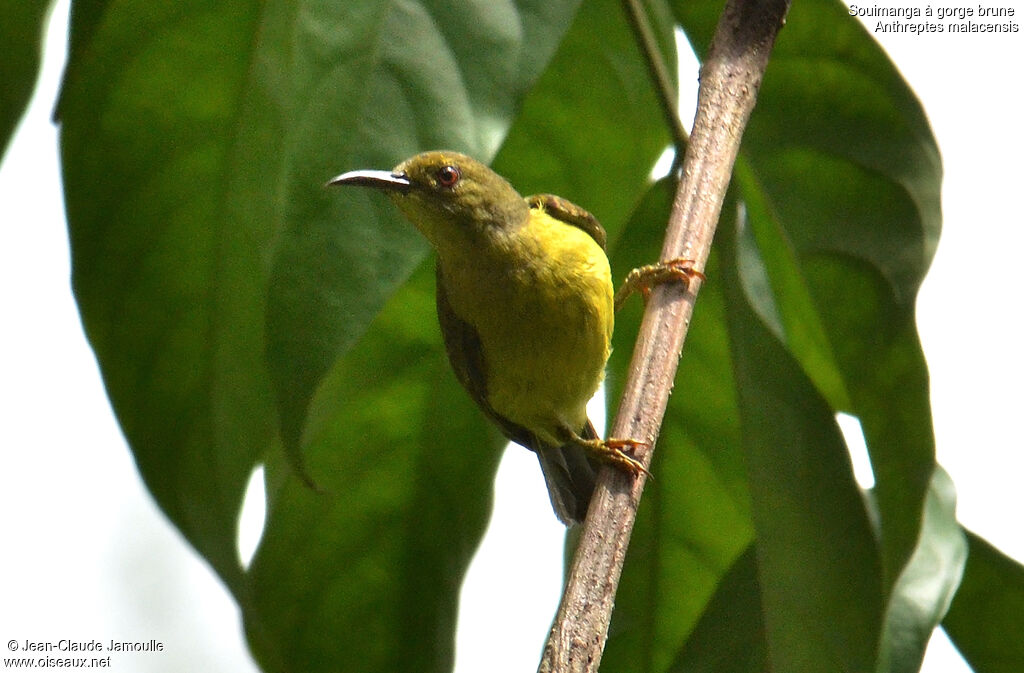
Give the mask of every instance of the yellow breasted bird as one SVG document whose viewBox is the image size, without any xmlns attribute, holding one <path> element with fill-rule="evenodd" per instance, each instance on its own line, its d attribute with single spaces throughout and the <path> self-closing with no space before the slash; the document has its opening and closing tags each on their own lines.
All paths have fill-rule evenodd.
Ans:
<svg viewBox="0 0 1024 673">
<path fill-rule="evenodd" d="M 610 350 L 614 319 L 614 295 L 603 228 L 589 212 L 552 194 L 522 197 L 506 180 L 473 158 L 451 151 L 434 151 L 413 156 L 390 171 L 360 170 L 344 173 L 327 184 L 371 187 L 385 192 L 437 251 L 437 315 L 454 374 L 482 410 L 510 439 L 537 452 L 556 515 L 568 525 L 584 520 L 593 489 L 598 461 L 608 462 L 635 474 L 644 468 L 622 450 L 640 444 L 630 440 L 600 440 L 586 413 L 586 404 L 601 384 Z"/>
</svg>

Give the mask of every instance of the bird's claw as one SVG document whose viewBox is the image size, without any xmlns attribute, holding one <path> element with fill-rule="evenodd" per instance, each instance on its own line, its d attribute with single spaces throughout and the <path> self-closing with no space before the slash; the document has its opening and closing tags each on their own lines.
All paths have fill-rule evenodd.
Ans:
<svg viewBox="0 0 1024 673">
<path fill-rule="evenodd" d="M 649 297 L 653 286 L 672 281 L 683 281 L 688 285 L 692 279 L 698 278 L 702 281 L 706 280 L 705 274 L 694 267 L 696 261 L 684 258 L 674 259 L 643 266 L 633 269 L 627 276 L 622 286 L 616 294 L 615 299 L 615 307 L 617 311 L 634 292 L 640 292 L 646 301 Z"/>
<path fill-rule="evenodd" d="M 604 440 L 582 440 L 582 445 L 596 458 L 636 477 L 642 474 L 652 478 L 651 473 L 642 463 L 627 452 L 638 447 L 647 447 L 648 443 L 630 439 L 619 439 L 611 438 Z"/>
</svg>

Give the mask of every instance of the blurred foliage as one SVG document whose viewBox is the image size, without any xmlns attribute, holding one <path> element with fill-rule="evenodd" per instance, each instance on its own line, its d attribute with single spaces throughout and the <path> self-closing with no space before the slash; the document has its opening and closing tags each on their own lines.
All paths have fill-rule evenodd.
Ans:
<svg viewBox="0 0 1024 673">
<path fill-rule="evenodd" d="M 20 0 L 0 0 L 0 45 L 4 46 L 4 56 L 0 62 L 0 161 L 4 156 L 8 145 L 32 95 L 39 72 L 45 23 L 52 3 Z"/>
</svg>

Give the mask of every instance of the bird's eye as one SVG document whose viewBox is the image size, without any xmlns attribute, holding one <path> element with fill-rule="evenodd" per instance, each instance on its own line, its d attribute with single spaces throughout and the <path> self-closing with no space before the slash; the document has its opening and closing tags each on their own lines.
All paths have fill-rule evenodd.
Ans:
<svg viewBox="0 0 1024 673">
<path fill-rule="evenodd" d="M 443 165 L 438 171 L 437 175 L 438 183 L 442 186 L 449 189 L 453 188 L 461 178 L 461 174 L 458 168 L 452 165 Z"/>
</svg>

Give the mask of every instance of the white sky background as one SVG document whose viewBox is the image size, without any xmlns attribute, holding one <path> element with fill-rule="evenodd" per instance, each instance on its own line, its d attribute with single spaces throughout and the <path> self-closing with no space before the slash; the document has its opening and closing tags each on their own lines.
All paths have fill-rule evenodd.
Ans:
<svg viewBox="0 0 1024 673">
<path fill-rule="evenodd" d="M 62 66 L 68 4 L 62 0 L 55 10 L 42 80 L 31 108 L 0 169 L 0 301 L 5 317 L 0 336 L 0 391 L 3 395 L 3 466 L 0 472 L 0 528 L 5 534 L 0 566 L 0 640 L 160 640 L 165 652 L 114 656 L 113 670 L 145 672 L 195 670 L 254 672 L 242 639 L 238 611 L 215 577 L 156 509 L 141 484 L 110 409 L 70 292 L 68 250 L 58 169 L 57 134 L 49 120 Z M 937 257 L 920 295 L 918 323 L 930 367 L 938 456 L 958 486 L 960 520 L 1014 558 L 1024 559 L 1024 535 L 1019 522 L 1024 506 L 1024 450 L 1019 419 L 1024 360 L 1021 354 L 1019 275 L 1024 238 L 1019 201 L 1024 151 L 1019 102 L 1022 33 L 998 35 L 876 35 L 925 104 L 945 163 L 943 234 Z M 557 600 L 561 569 L 561 530 L 550 511 L 535 457 L 522 449 L 507 453 L 497 483 L 498 502 L 489 537 L 468 577 L 463 599 L 457 671 L 533 671 Z M 968 670 L 945 639 L 936 637 L 925 662 L 925 673 L 952 673 Z M 1016 22 L 1024 23 L 1020 0 L 1002 5 L 1016 7 Z M 496 647 L 506 658 L 497 664 L 489 654 Z"/>
</svg>

